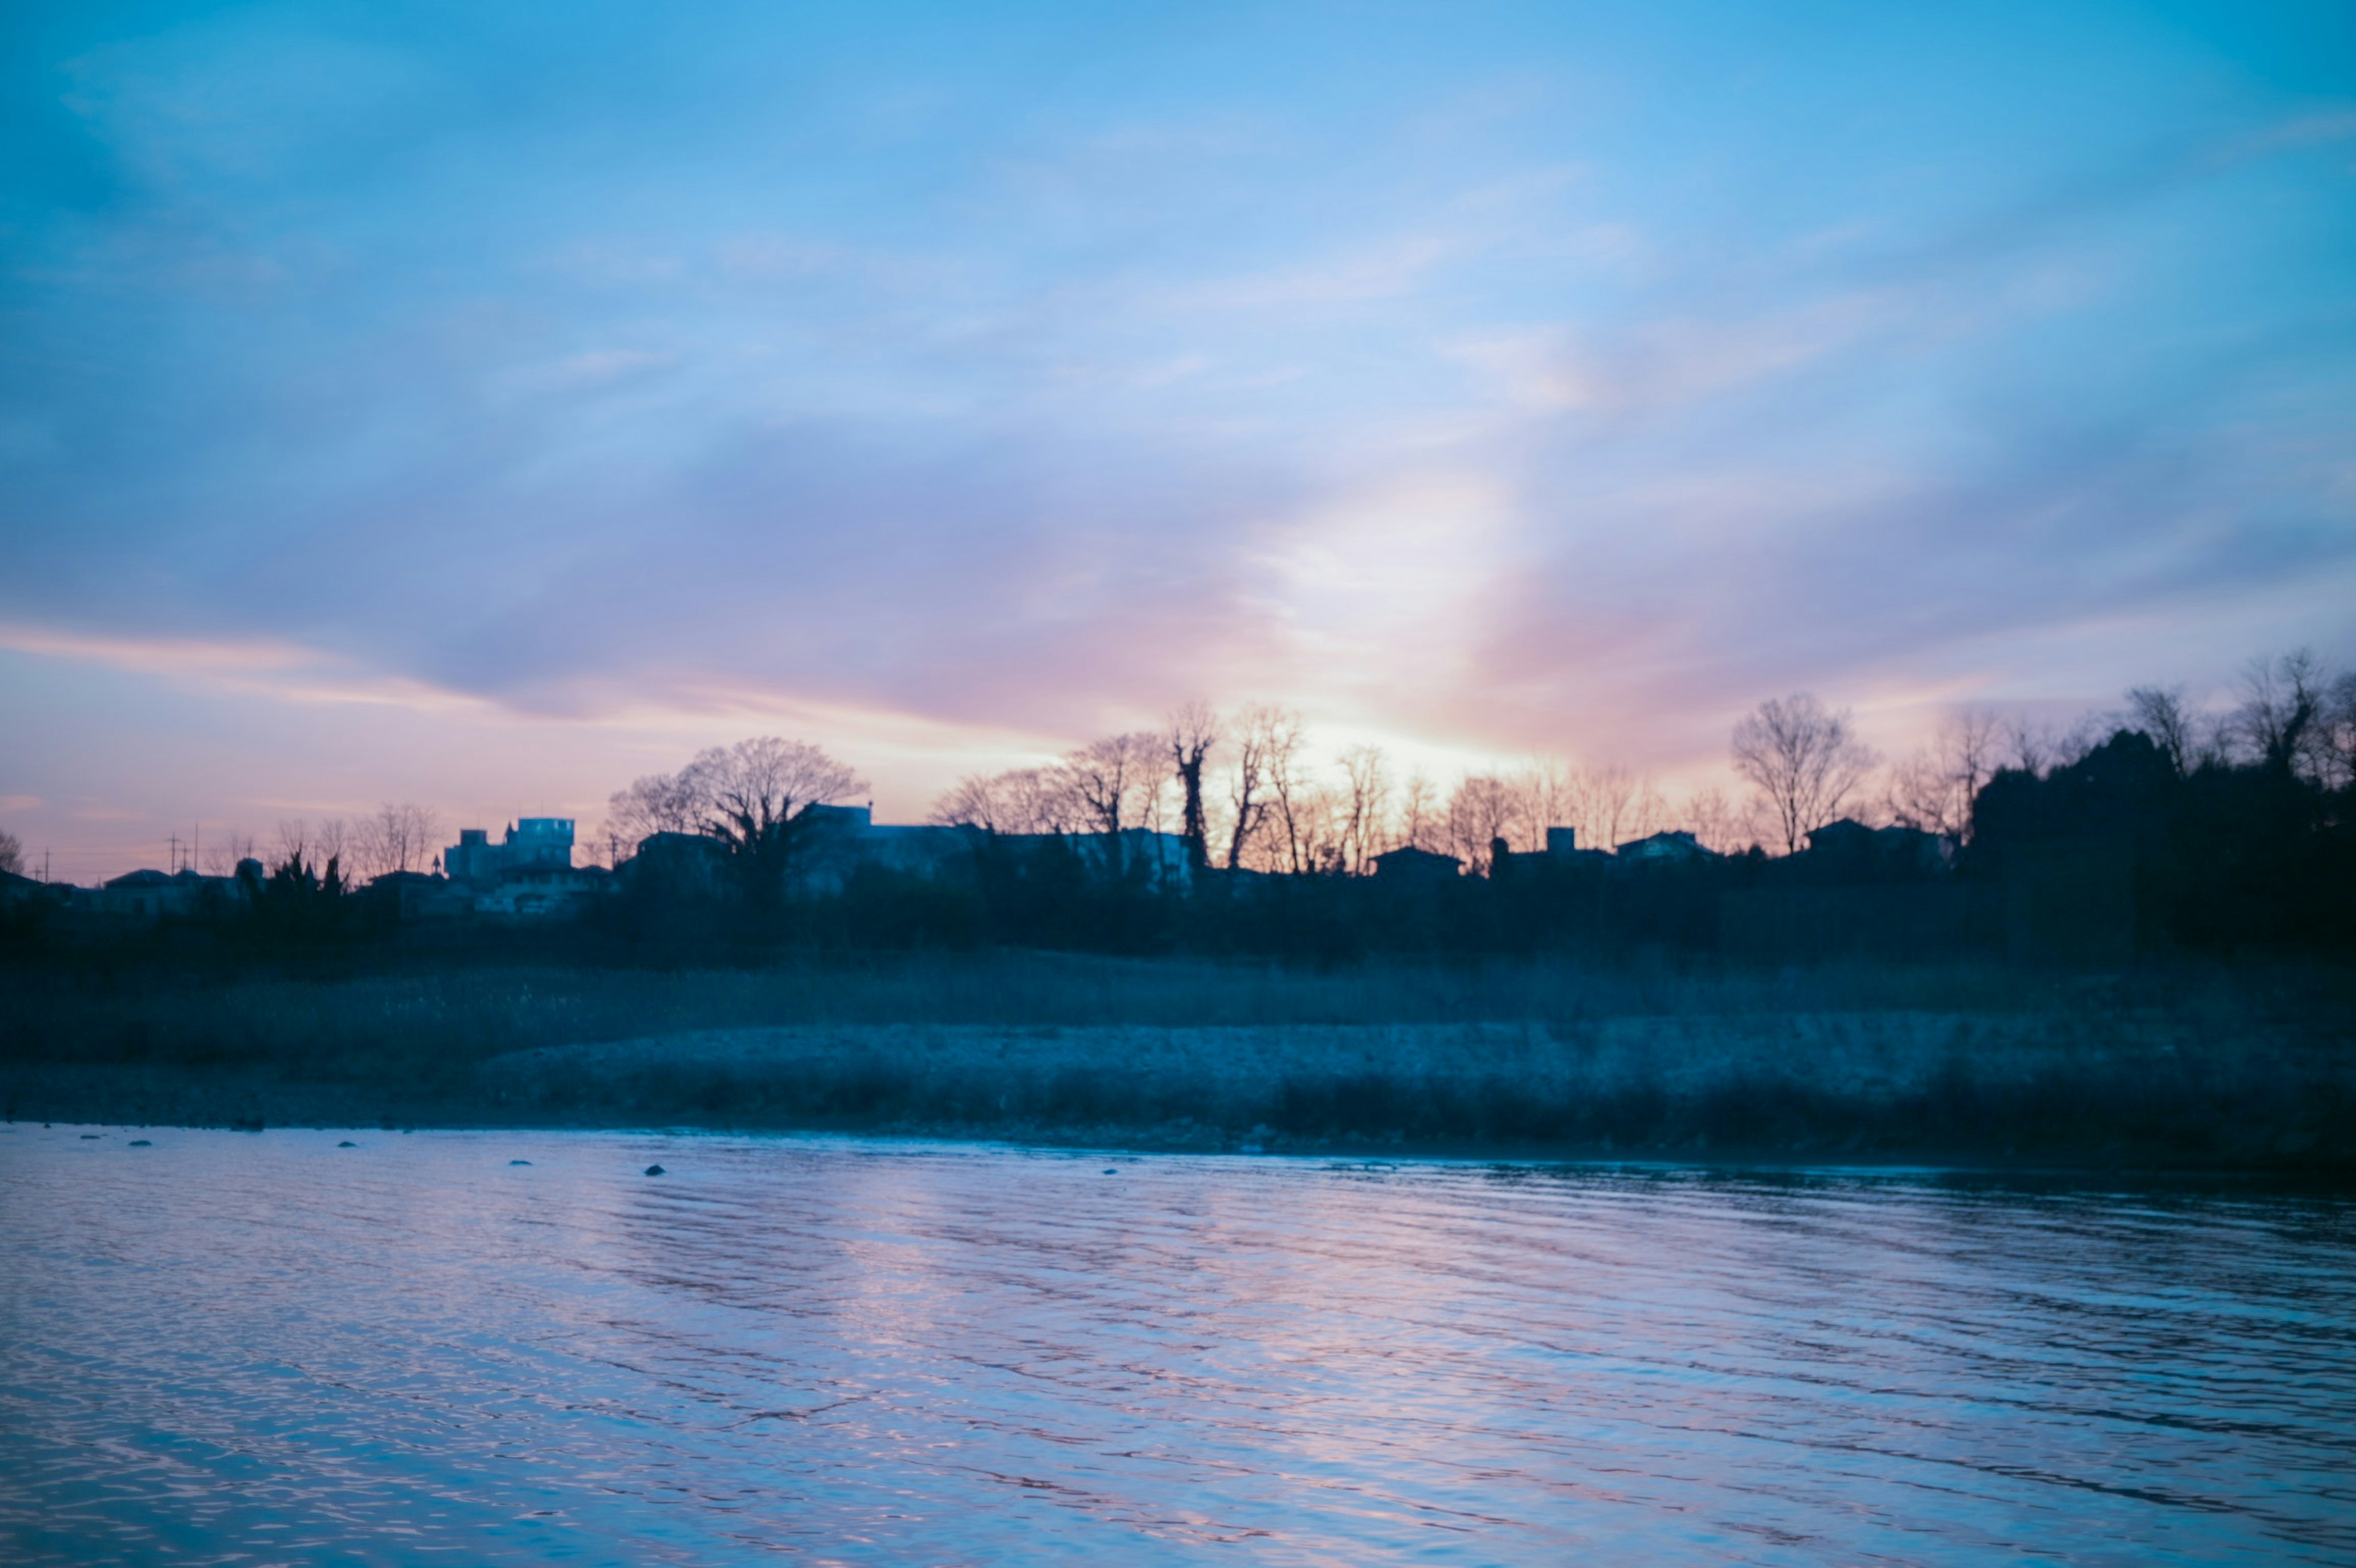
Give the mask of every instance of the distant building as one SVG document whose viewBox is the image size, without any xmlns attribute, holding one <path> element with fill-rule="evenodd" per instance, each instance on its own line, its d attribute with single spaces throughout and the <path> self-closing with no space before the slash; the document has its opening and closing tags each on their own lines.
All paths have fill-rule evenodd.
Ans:
<svg viewBox="0 0 2356 1568">
<path fill-rule="evenodd" d="M 1457 858 L 1408 845 L 1373 857 L 1376 877 L 1397 882 L 1426 882 L 1454 879 L 1462 872 L 1462 861 Z"/>
<path fill-rule="evenodd" d="M 367 886 L 367 894 L 390 905 L 399 920 L 460 918 L 474 912 L 477 897 L 471 890 L 443 876 L 397 870 L 376 877 Z"/>
<path fill-rule="evenodd" d="M 1805 855 L 1826 869 L 1858 870 L 1869 869 L 1886 873 L 1930 872 L 1944 869 L 1953 858 L 1953 842 L 1945 837 L 1908 827 L 1873 828 L 1844 817 L 1808 833 Z"/>
<path fill-rule="evenodd" d="M 879 825 L 873 822 L 872 806 L 812 804 L 802 814 L 804 838 L 796 848 L 792 875 L 797 892 L 825 897 L 841 892 L 861 866 L 872 866 L 929 878 L 969 859 L 980 837 L 976 829 L 932 825 Z"/>
<path fill-rule="evenodd" d="M 1559 826 L 1545 828 L 1545 848 L 1536 851 L 1515 851 L 1502 837 L 1492 841 L 1489 871 L 1493 878 L 1516 879 L 1533 877 L 1544 880 L 1573 868 L 1608 866 L 1613 858 L 1606 851 L 1579 848 L 1575 827 Z"/>
<path fill-rule="evenodd" d="M 506 830 L 504 843 L 492 845 L 485 829 L 461 829 L 460 843 L 443 851 L 443 870 L 453 880 L 487 886 L 495 884 L 510 869 L 528 868 L 570 868 L 574 843 L 574 820 L 552 818 L 522 818 Z"/>
<path fill-rule="evenodd" d="M 506 830 L 502 844 L 490 844 L 486 829 L 462 829 L 459 843 L 443 851 L 442 867 L 451 882 L 469 894 L 475 912 L 497 917 L 530 918 L 574 913 L 614 887 L 612 875 L 599 869 L 573 866 L 575 819 L 525 817 Z"/>
<path fill-rule="evenodd" d="M 0 869 L 0 908 L 10 908 L 42 903 L 64 906 L 72 901 L 74 891 L 70 885 L 50 883 Z"/>
<path fill-rule="evenodd" d="M 1622 864 L 1684 864 L 1704 859 L 1719 859 L 1716 852 L 1700 844 L 1692 832 L 1674 830 L 1655 834 L 1618 845 L 1615 857 Z"/>
<path fill-rule="evenodd" d="M 718 895 L 726 884 L 727 848 L 716 839 L 701 834 L 665 831 L 653 834 L 639 841 L 635 853 L 616 867 L 617 880 L 640 896 L 700 899 Z"/>
<path fill-rule="evenodd" d="M 181 917 L 223 909 L 244 901 L 247 886 L 243 878 L 207 876 L 186 867 L 173 874 L 146 868 L 110 880 L 97 889 L 79 891 L 73 898 L 76 907 L 99 914 L 144 920 Z M 259 863 L 248 860 L 240 867 L 252 866 L 258 879 Z"/>
</svg>

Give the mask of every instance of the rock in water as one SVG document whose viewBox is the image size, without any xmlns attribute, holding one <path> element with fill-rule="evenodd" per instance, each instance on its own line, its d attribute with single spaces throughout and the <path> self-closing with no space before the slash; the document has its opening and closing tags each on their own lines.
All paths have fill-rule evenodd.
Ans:
<svg viewBox="0 0 2356 1568">
<path fill-rule="evenodd" d="M 509 1163 L 511 1167 L 529 1167 L 533 1163 L 529 1160 L 520 1158 L 511 1159 Z"/>
<path fill-rule="evenodd" d="M 350 1148 L 358 1147 L 353 1141 L 346 1140 L 338 1143 L 337 1147 L 342 1148 Z"/>
<path fill-rule="evenodd" d="M 644 1174 L 650 1177 L 659 1176 L 666 1174 L 665 1168 L 659 1164 L 654 1164 L 646 1168 Z"/>
<path fill-rule="evenodd" d="M 131 1140 L 129 1147 L 152 1147 L 151 1141 L 145 1139 Z"/>
</svg>

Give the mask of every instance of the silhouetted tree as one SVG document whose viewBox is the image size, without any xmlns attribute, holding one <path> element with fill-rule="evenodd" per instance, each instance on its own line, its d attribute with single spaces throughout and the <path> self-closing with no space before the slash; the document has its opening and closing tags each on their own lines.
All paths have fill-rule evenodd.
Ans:
<svg viewBox="0 0 2356 1568">
<path fill-rule="evenodd" d="M 211 876 L 235 877 L 239 864 L 256 856 L 256 841 L 251 833 L 236 829 L 223 829 L 209 836 L 203 855 L 204 869 Z"/>
<path fill-rule="evenodd" d="M 1306 734 L 1299 715 L 1285 709 L 1269 709 L 1260 730 L 1267 788 L 1267 825 L 1270 841 L 1269 868 L 1300 876 L 1317 865 L 1323 801 L 1306 773 Z"/>
<path fill-rule="evenodd" d="M 1731 742 L 1736 771 L 1757 789 L 1775 824 L 1785 853 L 1795 853 L 1808 833 L 1831 822 L 1876 763 L 1874 753 L 1853 734 L 1848 712 L 1829 710 L 1809 693 L 1768 701 L 1736 726 Z"/>
<path fill-rule="evenodd" d="M 1361 876 L 1368 871 L 1373 856 L 1384 848 L 1391 787 L 1387 759 L 1380 747 L 1364 743 L 1345 751 L 1338 762 L 1345 780 L 1346 796 L 1340 846 L 1343 870 Z"/>
<path fill-rule="evenodd" d="M 1665 807 L 1652 782 L 1617 763 L 1583 766 L 1574 771 L 1564 782 L 1563 825 L 1576 827 L 1583 839 L 1594 848 L 1606 849 L 1659 830 Z M 1534 849 L 1543 848 L 1542 838 L 1525 847 Z"/>
<path fill-rule="evenodd" d="M 1276 734 L 1285 727 L 1288 718 L 1281 710 L 1263 705 L 1252 705 L 1239 711 L 1233 727 L 1236 757 L 1229 777 L 1229 796 L 1233 813 L 1226 858 L 1227 869 L 1240 869 L 1247 848 L 1261 829 L 1269 805 L 1265 795 L 1269 754 Z"/>
<path fill-rule="evenodd" d="M 1220 736 L 1217 716 L 1205 703 L 1189 702 L 1171 716 L 1167 738 L 1174 773 L 1182 790 L 1182 833 L 1190 867 L 1198 871 L 1208 865 L 1208 827 L 1203 789 L 1203 773 L 1206 758 Z"/>
<path fill-rule="evenodd" d="M 2317 779 L 2327 790 L 2347 791 L 2356 787 L 2356 672 L 2340 673 L 2330 684 L 2311 731 L 2314 742 L 2311 751 Z"/>
<path fill-rule="evenodd" d="M 701 753 L 686 769 L 699 806 L 701 832 L 723 844 L 739 869 L 745 888 L 758 901 L 781 896 L 793 856 L 807 829 L 809 806 L 839 801 L 864 786 L 853 770 L 834 761 L 815 744 L 761 736 Z"/>
<path fill-rule="evenodd" d="M 353 857 L 359 875 L 363 879 L 397 872 L 423 871 L 433 856 L 437 827 L 436 813 L 412 801 L 398 804 L 384 803 L 374 816 L 362 819 L 353 835 Z"/>
<path fill-rule="evenodd" d="M 1494 866 L 1494 848 L 1511 824 L 1515 810 L 1512 792 L 1504 781 L 1493 775 L 1471 775 L 1461 781 L 1448 806 L 1448 827 L 1452 850 L 1474 874 L 1486 874 Z"/>
<path fill-rule="evenodd" d="M 2232 721 L 2233 731 L 2253 762 L 2290 771 L 2329 788 L 2338 766 L 2333 707 L 2344 677 L 2337 677 L 2311 650 L 2303 648 L 2272 659 L 2255 658 L 2244 673 L 2244 699 Z"/>
<path fill-rule="evenodd" d="M 1447 843 L 1442 813 L 1437 799 L 1437 792 L 1430 777 L 1419 771 L 1411 774 L 1401 790 L 1396 838 L 1398 845 L 1435 851 L 1442 849 Z"/>
<path fill-rule="evenodd" d="M 993 775 L 968 775 L 935 804 L 929 819 L 938 825 L 972 827 L 1001 834 L 1063 834 L 1085 830 L 1088 820 L 1079 802 L 1068 768 L 1063 763 L 1047 766 L 1017 769 Z"/>
<path fill-rule="evenodd" d="M 658 833 L 692 834 L 700 830 L 702 809 L 692 769 L 675 774 L 656 774 L 640 777 L 608 799 L 608 834 L 633 847 Z"/>
<path fill-rule="evenodd" d="M 1124 870 L 1119 833 L 1126 827 L 1147 826 L 1158 813 L 1156 798 L 1165 775 L 1161 771 L 1162 738 L 1143 731 L 1104 737 L 1069 753 L 1064 765 L 1074 795 L 1087 818 L 1089 828 L 1106 837 L 1106 863 L 1117 876 Z"/>
<path fill-rule="evenodd" d="M 1969 709 L 1944 717 L 1932 742 L 1892 768 L 1889 781 L 1886 804 L 1891 819 L 1899 825 L 1943 835 L 1960 844 L 1970 838 L 1972 805 L 1980 790 L 1994 774 L 2005 736 L 2005 725 L 1997 714 L 1982 709 Z"/>
<path fill-rule="evenodd" d="M 2178 776 L 2187 776 L 2205 761 L 2222 760 L 2222 749 L 2204 732 L 2198 718 L 2188 707 L 2183 688 L 2138 687 L 2126 693 L 2128 727 L 2147 736 Z"/>
<path fill-rule="evenodd" d="M 24 863 L 21 841 L 14 835 L 0 829 L 0 871 L 22 875 Z"/>
</svg>

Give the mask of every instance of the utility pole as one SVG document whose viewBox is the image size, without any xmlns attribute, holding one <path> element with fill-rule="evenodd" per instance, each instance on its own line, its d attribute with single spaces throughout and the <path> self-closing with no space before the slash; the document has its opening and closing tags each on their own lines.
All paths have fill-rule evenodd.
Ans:
<svg viewBox="0 0 2356 1568">
<path fill-rule="evenodd" d="M 178 869 L 178 840 L 176 831 L 168 839 L 168 864 L 175 874 Z"/>
</svg>

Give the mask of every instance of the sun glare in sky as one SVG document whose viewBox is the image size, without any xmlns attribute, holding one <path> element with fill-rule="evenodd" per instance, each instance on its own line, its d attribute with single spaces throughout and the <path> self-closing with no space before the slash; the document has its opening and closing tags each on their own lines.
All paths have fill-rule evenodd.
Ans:
<svg viewBox="0 0 2356 1568">
<path fill-rule="evenodd" d="M 160 861 L 166 833 L 426 801 L 451 825 L 544 812 L 595 820 L 609 792 L 710 744 L 775 731 L 822 743 L 873 780 L 880 816 L 915 819 L 958 773 L 1030 763 L 1194 699 L 1290 705 L 1326 752 L 1371 740 L 1436 777 L 1535 755 L 1624 764 L 1687 788 L 1720 775 L 1731 722 L 1766 696 L 1812 689 L 1895 749 L 1960 702 L 2076 714 L 2143 682 L 2220 688 L 2249 656 L 2308 644 L 2344 662 L 2356 639 L 2356 12 L 2342 5 L 1072 6 L 466 5 L 20 5 L 1 25 L 0 823 L 78 880 Z"/>
</svg>

